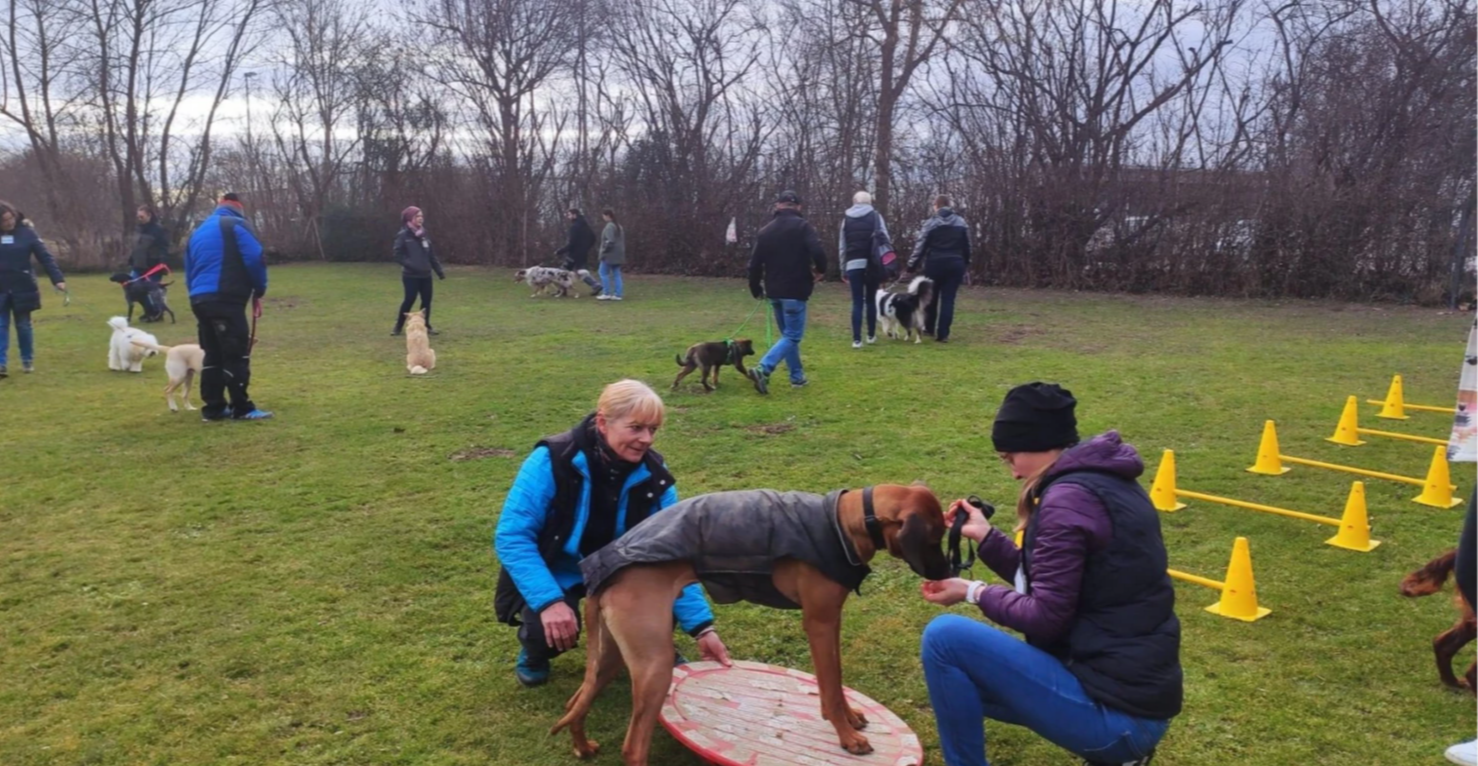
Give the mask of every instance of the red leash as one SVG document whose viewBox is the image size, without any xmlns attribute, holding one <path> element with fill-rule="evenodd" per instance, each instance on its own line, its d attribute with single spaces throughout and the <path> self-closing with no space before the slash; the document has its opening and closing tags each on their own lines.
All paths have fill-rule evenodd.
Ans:
<svg viewBox="0 0 1478 766">
<path fill-rule="evenodd" d="M 166 273 L 172 273 L 166 264 L 160 263 L 140 276 L 122 283 L 125 286 L 134 282 L 146 279 L 162 270 Z"/>
<path fill-rule="evenodd" d="M 260 297 L 254 297 L 252 303 L 253 307 L 252 314 L 248 355 L 254 347 L 257 337 L 257 321 L 262 314 L 262 305 Z"/>
</svg>

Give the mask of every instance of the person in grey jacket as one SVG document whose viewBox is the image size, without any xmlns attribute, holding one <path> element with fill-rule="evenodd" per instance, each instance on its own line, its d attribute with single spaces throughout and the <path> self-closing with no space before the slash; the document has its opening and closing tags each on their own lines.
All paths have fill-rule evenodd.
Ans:
<svg viewBox="0 0 1478 766">
<path fill-rule="evenodd" d="M 602 212 L 602 216 L 606 222 L 601 236 L 599 272 L 602 288 L 601 294 L 597 296 L 597 300 L 622 301 L 624 293 L 621 268 L 624 263 L 625 257 L 624 228 L 617 222 L 616 213 L 610 208 L 605 208 Z"/>
<path fill-rule="evenodd" d="M 854 349 L 862 348 L 861 323 L 864 310 L 867 318 L 867 343 L 876 342 L 876 303 L 874 296 L 880 287 L 881 270 L 868 268 L 877 255 L 875 251 L 879 233 L 884 241 L 887 237 L 887 229 L 883 217 L 871 206 L 872 198 L 869 192 L 859 191 L 853 197 L 854 204 L 846 211 L 839 231 L 838 248 L 844 282 L 851 286 L 852 304 L 851 319 Z"/>
<path fill-rule="evenodd" d="M 397 336 L 401 334 L 407 314 L 415 303 L 416 297 L 420 295 L 422 312 L 426 319 L 428 334 L 434 335 L 439 334 L 431 325 L 432 282 L 431 277 L 433 270 L 439 279 L 444 279 L 445 275 L 441 265 L 435 255 L 429 238 L 424 230 L 424 213 L 419 207 L 409 206 L 402 213 L 403 227 L 397 235 L 394 245 L 394 260 L 401 265 L 404 295 L 391 336 Z"/>
<path fill-rule="evenodd" d="M 935 282 L 936 298 L 927 305 L 925 312 L 925 333 L 934 335 L 939 342 L 948 342 L 954 313 L 956 294 L 963 281 L 971 256 L 969 231 L 965 220 L 951 209 L 951 199 L 945 195 L 938 195 L 934 202 L 935 214 L 925 221 L 918 236 L 916 247 L 907 264 L 906 271 L 912 273 L 918 271 L 921 263 L 926 276 Z"/>
</svg>

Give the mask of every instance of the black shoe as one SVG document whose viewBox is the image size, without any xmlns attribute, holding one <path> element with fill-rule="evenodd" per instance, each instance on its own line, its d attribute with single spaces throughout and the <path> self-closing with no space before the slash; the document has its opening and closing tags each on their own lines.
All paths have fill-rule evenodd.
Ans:
<svg viewBox="0 0 1478 766">
<path fill-rule="evenodd" d="M 4 378 L 8 376 L 6 365 L 0 364 L 0 378 Z"/>
<path fill-rule="evenodd" d="M 938 337 L 940 338 L 936 338 L 937 342 L 942 343 L 948 343 L 950 339 L 943 337 Z"/>
<path fill-rule="evenodd" d="M 427 331 L 429 336 L 434 336 L 439 335 L 439 331 L 429 326 L 428 325 Z"/>
<path fill-rule="evenodd" d="M 402 335 L 402 330 L 400 327 L 396 327 L 391 331 L 390 336 L 395 337 Z"/>
<path fill-rule="evenodd" d="M 22 369 L 23 373 L 29 374 L 34 372 L 34 367 L 33 363 L 28 361 L 22 363 Z"/>
<path fill-rule="evenodd" d="M 1084 766 L 1149 766 L 1154 756 L 1155 751 L 1152 748 L 1149 753 L 1142 758 L 1121 762 L 1116 761 L 1112 762 L 1088 760 L 1083 760 Z"/>
<path fill-rule="evenodd" d="M 202 413 L 202 422 L 225 422 L 233 419 L 229 413 L 224 413 L 216 415 L 207 415 Z"/>
</svg>

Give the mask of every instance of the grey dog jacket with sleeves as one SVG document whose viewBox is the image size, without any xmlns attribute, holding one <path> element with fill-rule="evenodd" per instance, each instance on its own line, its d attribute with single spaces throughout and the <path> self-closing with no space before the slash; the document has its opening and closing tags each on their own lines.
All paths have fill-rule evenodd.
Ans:
<svg viewBox="0 0 1478 766">
<path fill-rule="evenodd" d="M 836 490 L 826 495 L 765 489 L 711 493 L 684 500 L 644 520 L 624 535 L 581 561 L 581 571 L 589 594 L 598 594 L 604 583 L 630 565 L 689 561 L 713 602 L 723 604 L 745 601 L 775 608 L 796 609 L 801 607 L 774 588 L 772 577 L 776 562 L 789 557 L 808 563 L 849 590 L 856 590 L 871 569 L 860 561 L 850 538 L 841 528 L 836 515 L 838 499 L 847 490 Z"/>
</svg>

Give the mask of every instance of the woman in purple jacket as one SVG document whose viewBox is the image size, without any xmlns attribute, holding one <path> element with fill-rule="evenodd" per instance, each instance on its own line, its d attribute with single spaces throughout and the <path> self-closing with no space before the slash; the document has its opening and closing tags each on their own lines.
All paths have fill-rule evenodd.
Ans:
<svg viewBox="0 0 1478 766">
<path fill-rule="evenodd" d="M 1112 430 L 1079 444 L 1072 393 L 1052 384 L 1032 383 L 1010 390 L 997 414 L 991 434 L 994 446 L 1017 480 L 1024 480 L 1017 511 L 1022 548 L 964 500 L 953 502 L 945 521 L 968 513 L 963 535 L 979 543 L 980 559 L 1013 587 L 959 579 L 923 583 L 923 598 L 946 607 L 963 601 L 977 606 L 988 620 L 1023 633 L 1025 641 L 980 621 L 952 614 L 933 619 L 922 636 L 922 661 L 947 766 L 986 766 L 983 718 L 1025 726 L 1093 764 L 1146 764 L 1182 703 L 1182 673 L 1178 656 L 1180 632 L 1157 511 L 1136 480 L 1145 470 L 1138 453 Z"/>
</svg>

